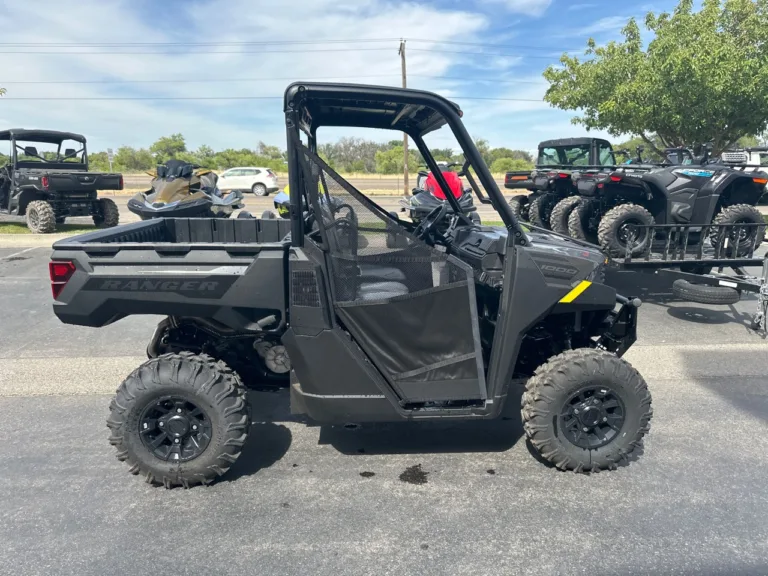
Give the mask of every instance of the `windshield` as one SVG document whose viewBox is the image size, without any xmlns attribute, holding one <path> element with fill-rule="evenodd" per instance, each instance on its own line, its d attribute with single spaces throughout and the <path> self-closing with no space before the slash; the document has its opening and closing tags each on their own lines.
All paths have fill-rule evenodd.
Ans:
<svg viewBox="0 0 768 576">
<path fill-rule="evenodd" d="M 541 148 L 539 151 L 538 165 L 542 166 L 553 165 L 584 166 L 589 165 L 589 160 L 590 144 L 550 147 Z"/>
<path fill-rule="evenodd" d="M 85 162 L 85 147 L 83 143 L 72 140 L 64 140 L 60 143 L 55 143 L 20 140 L 16 140 L 16 147 L 17 161 L 25 163 L 76 163 L 81 164 Z"/>
</svg>

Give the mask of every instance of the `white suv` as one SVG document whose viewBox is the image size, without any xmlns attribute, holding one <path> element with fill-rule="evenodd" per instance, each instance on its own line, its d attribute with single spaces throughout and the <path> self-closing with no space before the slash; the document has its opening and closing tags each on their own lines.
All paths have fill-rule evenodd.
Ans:
<svg viewBox="0 0 768 576">
<path fill-rule="evenodd" d="M 250 191 L 259 196 L 265 196 L 279 189 L 277 176 L 271 169 L 258 167 L 236 167 L 228 170 L 220 175 L 217 183 L 220 190 L 231 191 L 231 190 L 246 191 Z"/>
</svg>

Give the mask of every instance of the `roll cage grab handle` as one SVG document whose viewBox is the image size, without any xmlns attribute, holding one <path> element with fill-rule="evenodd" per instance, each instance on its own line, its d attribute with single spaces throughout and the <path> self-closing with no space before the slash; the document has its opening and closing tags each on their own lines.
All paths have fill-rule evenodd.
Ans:
<svg viewBox="0 0 768 576">
<path fill-rule="evenodd" d="M 465 157 L 465 164 L 473 167 L 480 181 L 485 187 L 490 203 L 502 219 L 509 234 L 508 245 L 528 246 L 529 242 L 519 222 L 499 190 L 486 165 L 472 141 L 458 114 L 439 97 L 435 95 L 422 93 L 419 102 L 412 102 L 433 108 L 445 119 L 461 147 Z M 288 156 L 292 244 L 298 247 L 303 246 L 302 198 L 298 152 L 295 142 L 300 139 L 299 134 L 301 121 L 300 117 L 301 109 L 296 99 L 292 99 L 285 110 L 287 139 L 290 148 Z M 456 214 L 463 214 L 457 199 L 453 195 L 438 166 L 420 134 L 408 133 L 409 137 L 414 141 L 438 183 L 445 192 L 446 198 Z M 308 136 L 308 148 L 316 154 L 316 135 L 317 125 L 312 124 Z M 468 170 L 466 174 L 480 202 L 484 201 Z"/>
</svg>

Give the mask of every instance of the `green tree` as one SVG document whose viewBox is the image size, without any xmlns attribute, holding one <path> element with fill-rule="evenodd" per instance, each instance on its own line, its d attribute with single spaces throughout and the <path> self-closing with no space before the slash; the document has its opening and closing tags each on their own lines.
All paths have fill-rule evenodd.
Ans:
<svg viewBox="0 0 768 576">
<path fill-rule="evenodd" d="M 93 171 L 105 172 L 109 171 L 110 166 L 108 158 L 107 152 L 103 151 L 101 152 L 90 153 L 88 156 L 89 164 L 89 169 Z"/>
<path fill-rule="evenodd" d="M 382 174 L 397 174 L 403 172 L 404 154 L 404 150 L 402 145 L 396 146 L 386 150 L 380 150 L 376 152 L 375 157 L 376 172 Z M 419 164 L 419 155 L 414 151 L 409 148 L 408 165 L 409 172 L 416 172 Z"/>
<path fill-rule="evenodd" d="M 654 149 L 650 146 L 640 137 L 635 137 L 626 141 L 613 145 L 614 151 L 625 150 L 629 152 L 629 158 L 633 160 L 637 158 L 637 147 L 641 145 L 644 149 L 642 153 L 642 159 L 654 162 L 662 161 L 662 156 L 655 151 L 654 148 L 663 148 L 665 147 L 657 138 L 653 137 Z M 619 163 L 629 159 L 620 154 L 616 154 L 616 158 Z"/>
<path fill-rule="evenodd" d="M 744 136 L 737 141 L 735 145 L 739 148 L 755 147 L 760 145 L 760 141 L 758 136 Z"/>
<path fill-rule="evenodd" d="M 521 150 L 513 150 L 502 147 L 500 148 L 492 148 L 489 153 L 490 165 L 491 165 L 498 160 L 506 158 L 513 159 L 523 160 L 528 163 L 533 164 L 533 159 L 529 152 Z"/>
<path fill-rule="evenodd" d="M 505 173 L 509 171 L 519 171 L 532 170 L 534 166 L 532 162 L 519 158 L 513 158 L 508 157 L 504 158 L 498 158 L 491 164 L 490 169 L 492 173 L 497 174 Z"/>
<path fill-rule="evenodd" d="M 768 80 L 768 0 L 704 0 L 700 12 L 693 12 L 693 0 L 681 0 L 673 13 L 646 14 L 645 26 L 655 37 L 644 48 L 638 23 L 631 18 L 621 32 L 625 39 L 599 47 L 590 39 L 583 59 L 563 54 L 560 67 L 550 66 L 543 74 L 550 85 L 545 96 L 546 101 L 558 108 L 581 112 L 573 121 L 590 129 L 603 129 L 615 136 L 626 134 L 638 135 L 659 155 L 661 147 L 690 145 L 697 151 L 703 143 L 712 142 L 715 155 L 743 136 L 761 133 L 768 124 L 768 99 L 765 88 Z M 657 145 L 654 134 L 662 146 Z"/>
<path fill-rule="evenodd" d="M 150 152 L 155 155 L 158 164 L 166 162 L 168 160 L 177 158 L 178 155 L 187 151 L 184 136 L 178 133 L 168 136 L 162 137 L 150 146 Z"/>
<path fill-rule="evenodd" d="M 114 156 L 113 169 L 123 172 L 136 172 L 152 170 L 160 161 L 155 159 L 149 150 L 145 149 L 137 149 L 127 146 L 119 147 Z"/>
<path fill-rule="evenodd" d="M 5 95 L 7 91 L 6 90 L 5 88 L 0 87 L 0 96 L 1 96 Z"/>
</svg>

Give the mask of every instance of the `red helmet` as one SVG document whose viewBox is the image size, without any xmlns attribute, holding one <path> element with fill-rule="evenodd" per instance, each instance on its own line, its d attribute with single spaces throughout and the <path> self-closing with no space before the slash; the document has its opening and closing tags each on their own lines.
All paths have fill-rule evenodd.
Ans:
<svg viewBox="0 0 768 576">
<path fill-rule="evenodd" d="M 444 178 L 455 198 L 459 198 L 463 193 L 461 180 L 457 173 L 452 171 L 444 171 L 442 174 Z M 427 178 L 425 184 L 425 189 L 437 198 L 442 200 L 446 199 L 445 194 L 432 173 L 430 173 Z"/>
</svg>

